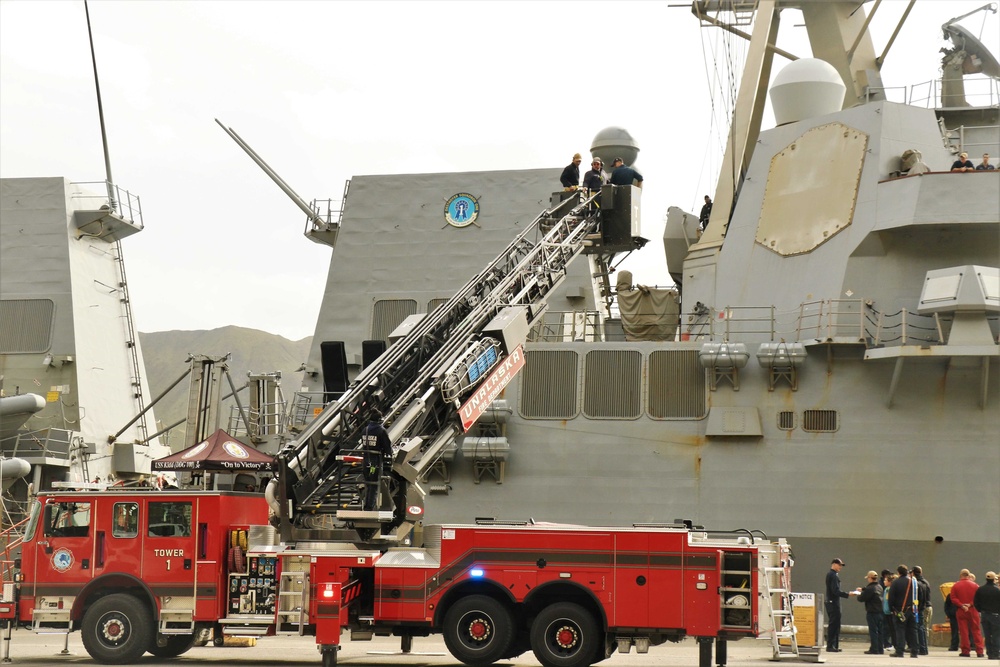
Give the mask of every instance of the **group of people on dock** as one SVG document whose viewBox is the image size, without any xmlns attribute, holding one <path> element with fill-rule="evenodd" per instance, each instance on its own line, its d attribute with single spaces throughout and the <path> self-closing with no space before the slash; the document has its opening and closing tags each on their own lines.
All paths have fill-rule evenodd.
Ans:
<svg viewBox="0 0 1000 667">
<path fill-rule="evenodd" d="M 839 600 L 855 596 L 865 606 L 870 645 L 865 654 L 882 654 L 891 649 L 893 657 L 903 657 L 908 649 L 911 657 L 927 656 L 933 610 L 930 585 L 924 577 L 921 566 L 898 565 L 895 572 L 885 568 L 881 573 L 869 571 L 866 576 L 866 586 L 843 592 L 840 586 L 839 573 L 846 564 L 839 558 L 834 558 L 826 578 L 826 609 L 828 624 L 826 651 L 840 652 L 841 609 Z M 963 569 L 957 582 L 942 584 L 940 588 L 951 631 L 950 651 L 959 651 L 961 657 L 970 657 L 974 649 L 977 656 L 1000 661 L 1000 588 L 997 574 L 992 571 L 985 573 L 986 582 L 980 587 L 975 581 L 976 577 L 967 569 Z"/>
</svg>

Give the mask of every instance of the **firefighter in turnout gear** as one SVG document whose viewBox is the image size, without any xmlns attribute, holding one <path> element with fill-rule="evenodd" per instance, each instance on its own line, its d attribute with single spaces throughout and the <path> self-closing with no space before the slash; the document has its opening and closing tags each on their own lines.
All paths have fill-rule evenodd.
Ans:
<svg viewBox="0 0 1000 667">
<path fill-rule="evenodd" d="M 386 430 L 382 423 L 383 416 L 379 410 L 373 409 L 370 415 L 370 419 L 362 435 L 362 447 L 364 451 L 364 477 L 366 482 L 363 497 L 363 510 L 372 511 L 377 509 L 377 502 L 379 495 L 381 477 L 385 474 L 392 461 L 392 447 L 390 439 Z"/>
</svg>

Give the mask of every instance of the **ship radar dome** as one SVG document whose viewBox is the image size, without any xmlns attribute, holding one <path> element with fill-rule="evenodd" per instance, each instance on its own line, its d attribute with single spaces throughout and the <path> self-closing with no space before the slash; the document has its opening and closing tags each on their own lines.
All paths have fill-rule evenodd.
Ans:
<svg viewBox="0 0 1000 667">
<path fill-rule="evenodd" d="M 615 157 L 621 157 L 627 165 L 634 165 L 640 149 L 638 143 L 626 129 L 620 127 L 612 126 L 603 129 L 596 134 L 592 142 L 591 152 L 593 157 L 600 157 L 606 168 L 610 168 Z"/>
<path fill-rule="evenodd" d="M 846 87 L 836 69 L 825 61 L 813 58 L 802 58 L 787 65 L 776 75 L 769 91 L 776 122 L 779 126 L 789 123 L 838 111 L 842 108 Z"/>
</svg>

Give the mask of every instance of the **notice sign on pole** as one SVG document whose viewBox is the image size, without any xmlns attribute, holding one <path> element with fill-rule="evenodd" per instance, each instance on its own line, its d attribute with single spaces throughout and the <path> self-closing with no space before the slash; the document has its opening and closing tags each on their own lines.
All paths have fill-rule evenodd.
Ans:
<svg viewBox="0 0 1000 667">
<path fill-rule="evenodd" d="M 460 414 L 462 421 L 463 431 L 467 432 L 476 421 L 488 408 L 492 402 L 509 383 L 525 363 L 524 351 L 520 345 L 500 362 L 497 366 L 479 386 L 472 395 L 460 408 Z"/>
</svg>

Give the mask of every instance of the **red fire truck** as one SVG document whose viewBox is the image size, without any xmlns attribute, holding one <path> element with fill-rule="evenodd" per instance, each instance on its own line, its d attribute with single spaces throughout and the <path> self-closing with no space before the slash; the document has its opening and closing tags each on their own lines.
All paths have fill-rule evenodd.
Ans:
<svg viewBox="0 0 1000 667">
<path fill-rule="evenodd" d="M 223 491 L 56 491 L 40 493 L 33 504 L 22 547 L 19 583 L 4 586 L 0 620 L 29 626 L 38 631 L 81 631 L 89 655 L 106 664 L 130 664 L 147 651 L 159 656 L 179 656 L 212 629 L 214 636 L 314 635 L 325 667 L 334 666 L 343 628 L 355 639 L 399 635 L 407 651 L 413 638 L 441 632 L 452 655 L 468 665 L 486 665 L 531 650 L 546 667 L 582 667 L 620 653 L 695 636 L 701 643 L 701 663 L 708 667 L 714 641 L 721 665 L 727 640 L 770 636 L 776 657 L 796 651 L 788 597 L 790 562 L 787 544 L 747 531 L 721 536 L 687 524 L 598 528 L 486 520 L 470 525 L 425 525 L 420 478 L 473 421 L 485 402 L 497 396 L 523 362 L 521 347 L 571 260 L 586 248 L 598 266 L 609 267 L 614 254 L 641 245 L 642 239 L 629 237 L 639 192 L 631 186 L 606 186 L 611 192 L 584 196 L 571 192 L 540 215 L 496 259 L 446 303 L 389 336 L 393 343 L 277 453 L 278 468 L 264 496 Z M 361 435 L 377 412 L 384 416 L 394 454 L 380 476 L 365 470 Z"/>
<path fill-rule="evenodd" d="M 36 631 L 80 631 L 88 653 L 101 664 L 129 664 L 146 652 L 162 657 L 181 655 L 212 629 L 216 636 L 314 635 L 326 667 L 334 666 L 343 628 L 351 631 L 352 640 L 388 635 L 402 636 L 405 650 L 413 638 L 441 632 L 452 655 L 468 665 L 485 665 L 531 650 L 548 667 L 580 667 L 607 658 L 614 650 L 646 652 L 650 646 L 691 636 L 707 642 L 780 634 L 789 567 L 788 546 L 748 532 L 720 535 L 684 526 L 591 527 L 486 521 L 471 525 L 417 526 L 412 545 L 378 549 L 341 542 L 308 545 L 282 544 L 267 521 L 268 507 L 259 495 L 230 492 L 80 491 L 40 494 L 32 509 L 22 548 L 19 594 L 0 605 L 0 615 L 10 624 L 29 626 Z"/>
</svg>

